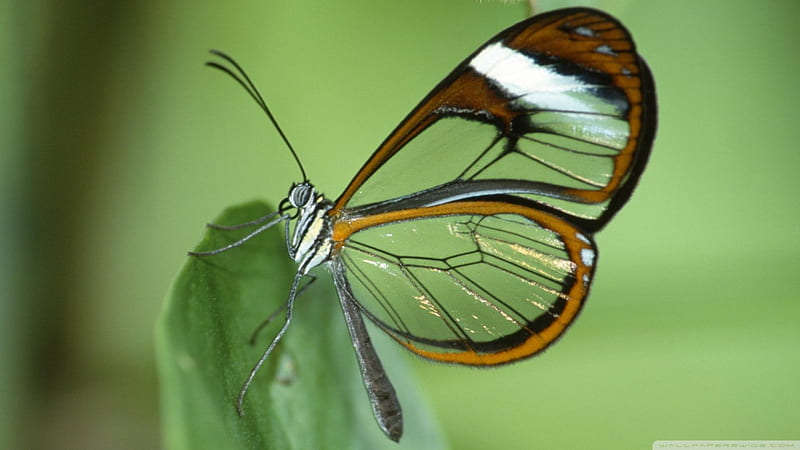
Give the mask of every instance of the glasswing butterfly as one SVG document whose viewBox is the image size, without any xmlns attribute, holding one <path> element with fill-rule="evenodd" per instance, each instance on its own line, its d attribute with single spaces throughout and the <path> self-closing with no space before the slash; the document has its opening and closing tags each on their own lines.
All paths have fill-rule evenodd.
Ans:
<svg viewBox="0 0 800 450">
<path fill-rule="evenodd" d="M 576 318 L 587 297 L 597 262 L 597 250 L 593 237 L 628 200 L 646 164 L 656 129 L 656 103 L 653 77 L 624 26 L 605 12 L 584 8 L 570 8 L 537 15 L 504 30 L 477 50 L 432 90 L 375 151 L 335 202 L 327 199 L 310 184 L 300 161 L 252 82 L 238 64 L 223 52 L 211 51 L 232 65 L 234 70 L 214 61 L 207 64 L 231 75 L 255 99 L 278 130 L 299 166 L 304 180 L 293 185 L 276 212 L 250 222 L 221 229 L 258 227 L 245 237 L 222 248 L 191 255 L 208 256 L 237 247 L 259 232 L 284 221 L 288 254 L 299 266 L 290 288 L 283 325 L 245 381 L 237 401 L 239 414 L 249 384 L 287 329 L 300 282 L 315 266 L 326 265 L 332 274 L 366 388 L 378 425 L 395 442 L 402 436 L 402 409 L 368 336 L 363 316 L 415 354 L 437 361 L 475 366 L 496 366 L 529 357 L 550 346 Z"/>
</svg>

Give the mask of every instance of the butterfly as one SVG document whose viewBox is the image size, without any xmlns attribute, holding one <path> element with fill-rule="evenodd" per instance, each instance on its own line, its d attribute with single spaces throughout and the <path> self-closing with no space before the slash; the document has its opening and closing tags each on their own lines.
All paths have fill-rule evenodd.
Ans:
<svg viewBox="0 0 800 450">
<path fill-rule="evenodd" d="M 275 213 L 231 228 L 258 227 L 247 236 L 220 249 L 190 254 L 207 257 L 237 247 L 258 233 L 283 222 L 289 255 L 299 266 L 289 289 L 283 325 L 247 378 L 236 404 L 242 415 L 244 396 L 254 376 L 286 332 L 301 282 L 316 266 L 327 266 L 332 276 L 375 418 L 387 437 L 398 442 L 403 432 L 401 406 L 368 336 L 364 317 L 408 350 L 430 360 L 472 366 L 494 366 L 514 362 L 541 352 L 562 335 L 578 315 L 588 296 L 599 254 L 592 235 L 605 226 L 630 197 L 647 163 L 656 128 L 656 101 L 653 77 L 625 27 L 606 12 L 572 7 L 531 17 L 499 33 L 462 62 L 422 100 L 367 160 L 337 200 L 330 201 L 309 182 L 301 163 L 257 89 L 235 60 L 221 52 L 212 51 L 235 69 L 213 61 L 208 64 L 231 75 L 256 100 L 275 126 L 301 169 L 302 181 L 293 185 Z"/>
</svg>

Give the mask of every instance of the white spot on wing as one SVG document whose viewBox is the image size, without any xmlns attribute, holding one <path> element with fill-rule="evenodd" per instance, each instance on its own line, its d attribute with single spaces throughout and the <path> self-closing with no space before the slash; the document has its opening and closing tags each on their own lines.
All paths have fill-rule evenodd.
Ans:
<svg viewBox="0 0 800 450">
<path fill-rule="evenodd" d="M 596 109 L 581 99 L 580 95 L 593 97 L 587 90 L 593 86 L 585 84 L 579 77 L 560 74 L 548 66 L 538 64 L 531 58 L 498 42 L 488 46 L 476 55 L 470 62 L 470 66 L 481 74 L 494 81 L 510 94 L 525 102 L 543 109 L 552 109 L 582 112 L 591 112 Z"/>
<path fill-rule="evenodd" d="M 582 26 L 577 26 L 579 27 L 575 27 L 572 31 L 579 35 L 587 37 L 594 37 L 598 35 L 594 32 L 594 31 L 589 28 Z"/>
<path fill-rule="evenodd" d="M 595 257 L 595 253 L 594 250 L 587 248 L 583 248 L 585 249 L 581 249 L 581 259 L 584 265 L 587 266 L 592 266 L 594 262 Z"/>
<path fill-rule="evenodd" d="M 612 56 L 617 56 L 617 54 L 609 45 L 605 44 L 598 46 L 595 50 L 596 52 L 609 55 Z"/>
</svg>

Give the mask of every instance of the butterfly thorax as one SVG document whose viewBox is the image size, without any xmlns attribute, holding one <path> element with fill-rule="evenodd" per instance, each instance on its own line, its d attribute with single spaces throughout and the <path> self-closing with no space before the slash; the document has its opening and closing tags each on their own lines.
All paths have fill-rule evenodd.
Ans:
<svg viewBox="0 0 800 450">
<path fill-rule="evenodd" d="M 332 228 L 331 221 L 327 213 L 334 206 L 307 181 L 293 186 L 289 194 L 288 199 L 292 206 L 298 210 L 296 223 L 288 251 L 291 258 L 298 263 L 298 272 L 305 275 L 311 269 L 328 260 L 332 249 Z"/>
</svg>

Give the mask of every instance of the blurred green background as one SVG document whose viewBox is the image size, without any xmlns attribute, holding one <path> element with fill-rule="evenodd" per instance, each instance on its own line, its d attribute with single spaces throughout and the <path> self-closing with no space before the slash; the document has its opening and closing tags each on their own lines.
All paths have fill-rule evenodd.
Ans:
<svg viewBox="0 0 800 450">
<path fill-rule="evenodd" d="M 426 92 L 481 43 L 528 13 L 524 3 L 464 1 L 336 2 L 42 1 L 4 3 L 2 15 L 2 118 L 0 122 L 0 251 L 0 448 L 137 449 L 160 447 L 156 372 L 153 353 L 153 325 L 169 283 L 204 230 L 203 224 L 227 206 L 260 197 L 276 203 L 300 176 L 278 137 L 255 105 L 234 83 L 202 65 L 210 48 L 224 49 L 243 63 L 268 100 L 318 188 L 335 198 L 373 149 Z M 502 369 L 476 370 L 414 361 L 421 384 L 454 448 L 648 448 L 656 439 L 800 439 L 800 310 L 798 196 L 798 92 L 794 72 L 800 62 L 796 26 L 800 5 L 797 1 L 586 1 L 613 14 L 632 31 L 657 80 L 661 121 L 650 165 L 633 200 L 598 238 L 602 257 L 591 299 L 569 334 L 543 356 Z M 577 3 L 541 0 L 536 4 L 540 11 Z"/>
</svg>

